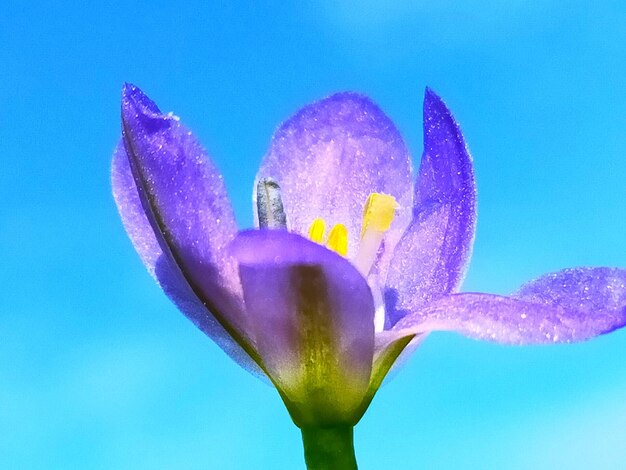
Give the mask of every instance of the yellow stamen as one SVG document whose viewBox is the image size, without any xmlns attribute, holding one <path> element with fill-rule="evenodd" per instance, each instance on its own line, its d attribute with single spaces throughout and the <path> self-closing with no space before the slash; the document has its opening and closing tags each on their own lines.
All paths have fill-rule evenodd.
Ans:
<svg viewBox="0 0 626 470">
<path fill-rule="evenodd" d="M 371 193 L 368 198 L 364 208 L 361 234 L 361 238 L 358 251 L 352 262 L 366 278 L 375 262 L 386 231 L 388 231 L 393 220 L 398 206 L 394 197 L 389 195 L 378 193 Z"/>
<path fill-rule="evenodd" d="M 342 224 L 337 224 L 333 226 L 333 227 L 329 235 L 327 244 L 328 248 L 334 251 L 343 256 L 346 256 L 348 251 L 348 232 L 346 226 Z"/>
<path fill-rule="evenodd" d="M 390 195 L 379 193 L 371 193 L 366 202 L 363 213 L 363 220 L 361 234 L 361 239 L 365 235 L 366 231 L 371 230 L 378 232 L 386 232 L 390 227 L 395 215 L 398 205 L 394 197 Z"/>
<path fill-rule="evenodd" d="M 325 221 L 321 218 L 316 218 L 310 226 L 309 231 L 309 238 L 313 241 L 317 243 L 323 243 L 325 231 Z"/>
</svg>

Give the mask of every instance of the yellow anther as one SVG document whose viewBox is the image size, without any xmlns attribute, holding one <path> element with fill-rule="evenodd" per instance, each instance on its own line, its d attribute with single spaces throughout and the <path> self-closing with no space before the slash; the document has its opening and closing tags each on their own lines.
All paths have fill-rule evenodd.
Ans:
<svg viewBox="0 0 626 470">
<path fill-rule="evenodd" d="M 321 218 L 316 218 L 310 226 L 309 231 L 309 238 L 313 241 L 317 243 L 323 243 L 325 232 L 325 221 Z"/>
<path fill-rule="evenodd" d="M 394 197 L 390 195 L 379 193 L 371 193 L 368 197 L 364 208 L 361 235 L 362 239 L 366 231 L 372 230 L 385 233 L 390 227 L 395 215 L 398 205 Z"/>
<path fill-rule="evenodd" d="M 388 231 L 393 220 L 398 206 L 394 197 L 389 195 L 378 193 L 371 193 L 368 197 L 364 208 L 360 244 L 356 255 L 352 260 L 353 263 L 362 274 L 367 277 L 371 269 L 375 262 L 386 231 Z"/>
<path fill-rule="evenodd" d="M 348 252 L 348 231 L 345 225 L 341 224 L 337 224 L 333 226 L 333 227 L 329 235 L 327 244 L 328 248 L 338 253 L 343 256 L 346 256 Z"/>
</svg>

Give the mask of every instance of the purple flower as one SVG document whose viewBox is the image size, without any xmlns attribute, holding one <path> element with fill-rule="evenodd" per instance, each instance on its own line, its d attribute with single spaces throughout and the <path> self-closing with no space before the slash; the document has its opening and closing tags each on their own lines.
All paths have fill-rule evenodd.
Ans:
<svg viewBox="0 0 626 470">
<path fill-rule="evenodd" d="M 626 270 L 607 268 L 576 268 L 549 274 L 526 284 L 510 296 L 476 293 L 458 293 L 471 254 L 476 220 L 475 185 L 472 162 L 459 127 L 441 99 L 427 88 L 424 103 L 424 151 L 415 183 L 408 151 L 392 121 L 368 98 L 354 93 L 339 93 L 305 107 L 279 127 L 257 175 L 254 210 L 257 230 L 238 231 L 222 177 L 190 131 L 173 114 L 164 114 L 136 86 L 125 85 L 122 103 L 123 136 L 113 158 L 112 179 L 114 196 L 127 231 L 148 270 L 182 312 L 244 368 L 269 379 L 278 390 L 296 424 L 303 427 L 356 424 L 390 369 L 402 353 L 412 352 L 431 330 L 451 330 L 475 338 L 511 344 L 531 344 L 580 341 L 612 331 L 626 324 Z"/>
</svg>

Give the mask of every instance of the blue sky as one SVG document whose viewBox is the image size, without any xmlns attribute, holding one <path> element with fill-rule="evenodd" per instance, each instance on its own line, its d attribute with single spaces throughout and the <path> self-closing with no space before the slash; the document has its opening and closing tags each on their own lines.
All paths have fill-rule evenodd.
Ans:
<svg viewBox="0 0 626 470">
<path fill-rule="evenodd" d="M 110 194 L 109 158 L 119 136 L 119 93 L 124 80 L 138 84 L 166 110 L 174 110 L 199 137 L 222 170 L 241 225 L 251 225 L 251 183 L 274 128 L 300 106 L 342 89 L 368 93 L 403 132 L 417 166 L 421 152 L 421 100 L 426 84 L 444 97 L 462 126 L 475 160 L 479 197 L 479 222 L 473 260 L 464 289 L 504 293 L 545 272 L 578 265 L 626 266 L 626 94 L 622 79 L 626 74 L 626 7 L 622 1 L 503 1 L 494 6 L 482 1 L 394 2 L 373 1 L 261 2 L 81 2 L 8 0 L 0 13 L 0 142 L 3 158 L 0 186 L 0 468 L 189 469 L 301 468 L 301 440 L 275 392 L 236 366 L 173 307 L 144 270 L 124 232 Z M 383 388 L 355 432 L 360 468 L 619 469 L 626 459 L 626 330 L 587 343 L 568 346 L 514 348 L 473 341 L 451 334 L 433 334 L 391 383 Z"/>
</svg>

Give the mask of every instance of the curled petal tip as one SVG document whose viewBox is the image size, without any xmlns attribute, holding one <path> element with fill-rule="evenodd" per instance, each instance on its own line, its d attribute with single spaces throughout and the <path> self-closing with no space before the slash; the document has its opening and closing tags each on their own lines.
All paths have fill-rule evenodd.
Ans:
<svg viewBox="0 0 626 470">
<path fill-rule="evenodd" d="M 147 114 L 161 114 L 161 112 L 156 104 L 138 87 L 130 83 L 124 83 L 122 90 L 122 104 L 123 108 L 132 108 L 137 111 Z"/>
<path fill-rule="evenodd" d="M 122 99 L 123 103 L 136 104 L 140 103 L 146 100 L 150 102 L 152 106 L 156 106 L 152 101 L 148 99 L 144 92 L 137 86 L 131 83 L 125 82 L 122 88 Z"/>
<path fill-rule="evenodd" d="M 163 126 L 167 127 L 167 123 L 172 116 L 163 114 L 158 107 L 141 89 L 134 85 L 129 83 L 125 83 L 122 89 L 122 120 L 126 131 L 129 127 L 134 129 L 142 128 L 149 133 L 161 129 Z"/>
</svg>

